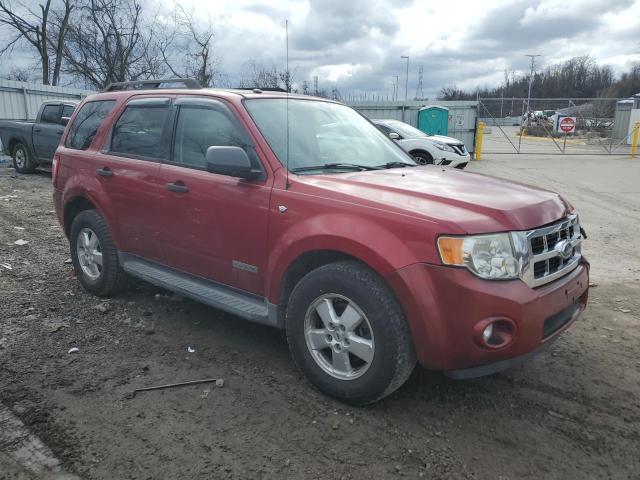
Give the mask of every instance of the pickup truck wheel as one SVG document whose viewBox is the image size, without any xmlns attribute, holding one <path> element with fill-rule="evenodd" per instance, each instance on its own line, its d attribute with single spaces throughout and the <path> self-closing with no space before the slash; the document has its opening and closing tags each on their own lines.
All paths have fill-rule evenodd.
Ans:
<svg viewBox="0 0 640 480">
<path fill-rule="evenodd" d="M 86 290 L 98 296 L 108 296 L 120 290 L 124 284 L 124 273 L 120 267 L 116 248 L 106 222 L 102 216 L 94 210 L 85 210 L 78 214 L 73 220 L 70 232 L 70 246 L 72 262 L 79 281 Z"/>
<path fill-rule="evenodd" d="M 286 318 L 287 337 L 293 359 L 311 383 L 322 391 L 349 403 L 362 405 L 377 401 L 393 392 L 405 382 L 415 365 L 415 355 L 409 331 L 402 310 L 387 286 L 377 274 L 358 262 L 346 261 L 328 264 L 309 273 L 297 284 L 290 296 Z"/>
<path fill-rule="evenodd" d="M 17 143 L 14 147 L 13 152 L 13 165 L 15 170 L 20 173 L 31 173 L 35 171 L 37 165 L 31 160 L 29 152 L 25 145 L 21 143 Z"/>
<path fill-rule="evenodd" d="M 425 152 L 418 151 L 416 152 L 412 152 L 411 154 L 416 162 L 420 165 L 430 165 L 434 164 L 434 160 L 433 158 L 429 153 Z"/>
</svg>

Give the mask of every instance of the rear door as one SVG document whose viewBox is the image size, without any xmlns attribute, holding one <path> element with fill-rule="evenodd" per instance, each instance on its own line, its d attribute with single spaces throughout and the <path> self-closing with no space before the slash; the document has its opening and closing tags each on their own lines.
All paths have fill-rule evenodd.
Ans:
<svg viewBox="0 0 640 480">
<path fill-rule="evenodd" d="M 167 264 L 183 271 L 258 294 L 263 294 L 264 274 L 266 267 L 267 230 L 271 181 L 258 158 L 249 135 L 228 107 L 220 101 L 203 98 L 180 98 L 175 101 L 173 118 L 174 136 L 169 157 L 161 166 L 161 176 L 165 185 L 161 209 L 161 232 Z M 255 167 L 266 173 L 262 179 L 250 182 L 233 177 L 206 172 L 206 152 L 209 146 L 239 146 L 246 150 Z"/>
<path fill-rule="evenodd" d="M 111 130 L 102 149 L 97 153 L 93 160 L 97 177 L 109 197 L 113 214 L 112 227 L 117 231 L 118 247 L 121 251 L 162 262 L 162 250 L 159 242 L 160 204 L 164 194 L 164 184 L 160 176 L 160 161 L 167 156 L 169 143 L 168 124 L 171 102 L 171 97 L 164 96 L 142 97 L 137 96 L 128 101 L 117 115 Z"/>
<path fill-rule="evenodd" d="M 43 107 L 39 120 L 33 127 L 33 143 L 36 155 L 39 159 L 51 161 L 65 128 L 61 124 L 62 108 L 62 104 L 48 104 Z"/>
</svg>

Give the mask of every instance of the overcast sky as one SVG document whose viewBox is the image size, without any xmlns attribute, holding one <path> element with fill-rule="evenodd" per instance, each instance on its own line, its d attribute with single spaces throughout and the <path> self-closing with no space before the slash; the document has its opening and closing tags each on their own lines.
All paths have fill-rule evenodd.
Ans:
<svg viewBox="0 0 640 480">
<path fill-rule="evenodd" d="M 423 84 L 424 96 L 434 98 L 443 86 L 455 85 L 465 89 L 498 84 L 503 80 L 505 69 L 526 76 L 529 70 L 527 54 L 542 54 L 537 60 L 538 68 L 579 55 L 590 54 L 599 62 L 611 65 L 617 73 L 626 70 L 633 61 L 640 61 L 640 0 L 451 0 L 447 1 L 423 0 L 179 0 L 185 9 L 204 19 L 211 17 L 215 25 L 214 49 L 221 67 L 233 86 L 238 84 L 244 63 L 251 60 L 285 69 L 285 19 L 289 20 L 290 67 L 295 70 L 295 82 L 310 81 L 317 75 L 320 87 L 329 91 L 336 83 L 342 95 L 366 92 L 391 96 L 394 74 L 400 77 L 400 98 L 404 98 L 405 61 L 401 56 L 407 54 L 410 58 L 408 98 L 415 96 L 420 64 L 424 67 Z M 14 66 L 37 63 L 35 55 L 31 57 L 14 52 L 13 57 L 3 57 L 0 63 L 0 73 L 6 73 Z M 151 20 L 155 12 L 169 16 L 175 5 L 175 0 L 144 0 Z"/>
<path fill-rule="evenodd" d="M 217 24 L 216 44 L 222 68 L 234 78 L 247 58 L 284 65 L 284 20 L 289 18 L 290 66 L 297 68 L 295 80 L 311 79 L 317 74 L 321 86 L 328 90 L 336 82 L 341 92 L 373 91 L 392 93 L 393 75 L 400 75 L 400 97 L 404 96 L 405 61 L 399 56 L 410 55 L 409 98 L 415 95 L 419 65 L 424 67 L 423 89 L 426 96 L 434 97 L 442 86 L 455 84 L 462 88 L 498 84 L 504 77 L 504 69 L 528 73 L 527 53 L 543 55 L 538 60 L 540 67 L 578 55 L 590 54 L 603 63 L 609 63 L 618 73 L 640 58 L 640 0 L 482 0 L 464 1 L 402 0 L 182 0 L 184 6 L 191 4 L 198 14 L 213 16 Z M 163 0 L 169 6 L 174 0 Z"/>
</svg>

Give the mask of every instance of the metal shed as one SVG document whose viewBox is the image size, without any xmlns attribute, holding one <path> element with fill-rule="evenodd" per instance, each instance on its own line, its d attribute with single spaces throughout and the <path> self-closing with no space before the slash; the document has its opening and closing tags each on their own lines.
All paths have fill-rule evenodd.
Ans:
<svg viewBox="0 0 640 480">
<path fill-rule="evenodd" d="M 39 107 L 44 101 L 53 100 L 74 100 L 78 101 L 87 96 L 97 92 L 72 88 L 44 85 L 26 82 L 20 82 L 0 79 L 0 119 L 23 120 L 31 120 L 36 117 Z"/>
</svg>

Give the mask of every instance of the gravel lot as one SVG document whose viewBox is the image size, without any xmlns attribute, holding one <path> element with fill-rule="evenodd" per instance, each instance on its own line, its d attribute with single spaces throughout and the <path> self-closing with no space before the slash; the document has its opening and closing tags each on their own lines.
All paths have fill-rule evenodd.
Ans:
<svg viewBox="0 0 640 480">
<path fill-rule="evenodd" d="M 483 161 L 471 163 L 469 170 L 524 181 L 560 191 L 576 206 L 589 236 L 585 248 L 593 267 L 590 306 L 580 320 L 544 353 L 520 369 L 472 381 L 452 381 L 439 374 L 417 369 L 405 386 L 383 402 L 366 408 L 351 408 L 331 400 L 309 387 L 290 361 L 283 332 L 252 324 L 186 300 L 182 302 L 144 283 L 134 284 L 126 293 L 105 302 L 83 292 L 72 275 L 67 244 L 52 210 L 50 174 L 17 175 L 0 163 L 0 479 L 52 478 L 17 454 L 22 441 L 15 425 L 21 424 L 47 448 L 63 470 L 86 479 L 190 479 L 347 478 L 362 479 L 398 477 L 503 479 L 638 478 L 640 467 L 640 254 L 637 249 L 640 226 L 640 160 L 600 157 L 543 157 L 488 154 Z M 224 386 L 202 385 L 129 395 L 134 388 L 211 377 L 224 379 Z M 19 238 L 29 242 L 24 246 L 14 245 Z M 80 353 L 66 353 L 75 346 Z"/>
</svg>

